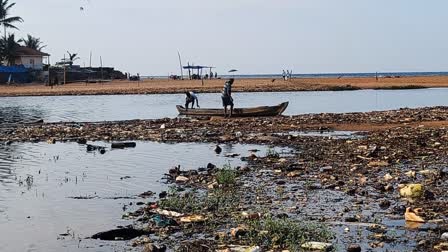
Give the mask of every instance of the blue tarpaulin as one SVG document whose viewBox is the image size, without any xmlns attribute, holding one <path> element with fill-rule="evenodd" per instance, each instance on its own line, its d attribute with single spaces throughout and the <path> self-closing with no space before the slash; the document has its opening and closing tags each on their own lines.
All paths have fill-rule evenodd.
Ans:
<svg viewBox="0 0 448 252">
<path fill-rule="evenodd" d="M 16 66 L 15 66 L 0 66 L 0 73 L 25 73 L 29 71 L 24 67 Z"/>
<path fill-rule="evenodd" d="M 24 67 L 20 66 L 0 66 L 0 83 L 8 83 L 8 81 L 16 83 L 25 83 L 30 82 L 30 76 L 28 71 L 29 70 Z"/>
</svg>

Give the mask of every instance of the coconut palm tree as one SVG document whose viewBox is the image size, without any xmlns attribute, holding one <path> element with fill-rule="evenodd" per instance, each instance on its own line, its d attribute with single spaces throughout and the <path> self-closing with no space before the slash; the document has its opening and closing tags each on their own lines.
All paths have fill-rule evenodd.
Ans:
<svg viewBox="0 0 448 252">
<path fill-rule="evenodd" d="M 69 63 L 71 67 L 76 59 L 77 60 L 81 58 L 77 57 L 78 53 L 75 53 L 71 54 L 68 50 L 67 52 L 69 55 L 69 61 L 70 59 Z"/>
<path fill-rule="evenodd" d="M 47 46 L 42 44 L 44 43 L 39 39 L 41 38 L 34 37 L 29 34 L 28 33 L 27 38 L 23 38 L 18 41 L 22 43 L 23 43 L 24 46 L 30 48 L 31 48 L 35 50 L 41 51 L 42 49 L 46 47 Z"/>
<path fill-rule="evenodd" d="M 21 46 L 18 43 L 15 39 L 15 35 L 14 34 L 10 34 L 9 36 L 2 39 L 0 43 L 0 55 L 2 56 L 2 60 L 6 62 L 9 65 L 14 65 L 15 58 L 17 53 L 17 49 Z"/>
<path fill-rule="evenodd" d="M 5 39 L 7 37 L 6 30 L 7 28 L 18 29 L 14 24 L 15 23 L 19 22 L 23 22 L 23 18 L 16 16 L 10 16 L 10 12 L 11 8 L 16 4 L 14 3 L 9 3 L 9 0 L 0 0 L 0 23 L 4 28 L 4 35 Z"/>
</svg>

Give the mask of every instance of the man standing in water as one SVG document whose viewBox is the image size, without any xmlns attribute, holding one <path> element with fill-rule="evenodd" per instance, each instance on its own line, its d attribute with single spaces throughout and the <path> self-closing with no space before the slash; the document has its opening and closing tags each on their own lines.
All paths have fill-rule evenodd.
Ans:
<svg viewBox="0 0 448 252">
<path fill-rule="evenodd" d="M 224 116 L 227 117 L 227 107 L 230 106 L 230 113 L 229 117 L 232 117 L 234 105 L 232 96 L 232 91 L 231 91 L 234 80 L 232 77 L 230 80 L 229 80 L 225 83 L 222 95 L 222 99 L 224 110 Z"/>
<path fill-rule="evenodd" d="M 185 109 L 186 107 L 187 111 L 190 103 L 192 104 L 191 108 L 193 109 L 194 107 L 195 101 L 198 108 L 200 108 L 197 96 L 194 92 L 190 91 L 190 92 L 187 91 L 186 93 L 185 91 L 186 97 Z"/>
</svg>

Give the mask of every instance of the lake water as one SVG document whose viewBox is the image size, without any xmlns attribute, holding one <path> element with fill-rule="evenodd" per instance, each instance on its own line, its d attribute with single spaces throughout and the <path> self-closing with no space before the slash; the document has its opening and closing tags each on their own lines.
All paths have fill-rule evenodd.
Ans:
<svg viewBox="0 0 448 252">
<path fill-rule="evenodd" d="M 86 146 L 73 143 L 58 143 L 54 145 L 43 143 L 34 144 L 28 143 L 18 143 L 8 146 L 0 145 L 0 251 L 122 251 L 123 242 L 109 242 L 78 240 L 96 233 L 112 229 L 119 225 L 127 225 L 132 222 L 120 218 L 125 212 L 135 210 L 137 201 L 148 202 L 142 198 L 130 199 L 121 197 L 133 197 L 149 190 L 157 193 L 168 188 L 160 180 L 171 167 L 179 165 L 184 169 L 195 169 L 206 166 L 210 161 L 219 167 L 229 162 L 233 167 L 245 164 L 238 158 L 229 158 L 224 155 L 231 153 L 237 153 L 248 157 L 250 149 L 260 149 L 259 155 L 264 155 L 268 147 L 252 145 L 222 145 L 223 152 L 219 155 L 214 153 L 214 146 L 209 144 L 167 144 L 151 142 L 137 142 L 137 148 L 107 151 L 103 156 L 99 152 L 86 153 Z M 71 197 L 95 197 L 92 199 L 75 199 Z M 64 233 L 70 233 L 72 236 L 59 236 Z M 106 142 L 94 144 L 107 146 Z M 127 209 L 123 210 L 124 205 Z"/>
<path fill-rule="evenodd" d="M 160 95 L 121 95 L 87 96 L 20 97 L 0 97 L 0 123 L 11 122 L 27 122 L 39 119 L 49 122 L 66 121 L 100 121 L 142 119 L 153 119 L 167 117 L 176 117 L 178 114 L 174 105 L 183 104 L 185 99 L 183 94 L 164 94 Z M 291 102 L 284 115 L 293 115 L 309 113 L 323 113 L 362 112 L 395 109 L 406 107 L 412 108 L 430 106 L 448 106 L 448 88 L 439 88 L 437 89 L 395 90 L 369 90 L 347 91 L 297 92 L 272 92 L 250 93 L 234 93 L 235 107 L 247 107 L 265 105 L 275 105 L 285 101 Z M 221 107 L 221 101 L 220 94 L 199 94 L 199 100 L 201 107 Z"/>
</svg>

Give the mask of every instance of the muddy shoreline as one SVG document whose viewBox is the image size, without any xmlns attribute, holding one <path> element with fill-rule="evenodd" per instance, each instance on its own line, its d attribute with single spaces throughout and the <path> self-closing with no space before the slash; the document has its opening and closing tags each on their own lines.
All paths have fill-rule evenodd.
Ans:
<svg viewBox="0 0 448 252">
<path fill-rule="evenodd" d="M 14 125 L 0 125 L 0 141 L 7 145 L 13 142 L 76 141 L 83 145 L 88 141 L 121 141 L 144 140 L 170 142 L 251 143 L 290 147 L 292 153 L 258 152 L 243 158 L 248 163 L 243 167 L 216 167 L 212 164 L 206 167 L 190 170 L 166 167 L 166 182 L 172 185 L 172 189 L 146 201 L 138 212 L 127 213 L 122 217 L 134 220 L 137 238 L 130 240 L 128 245 L 149 251 L 171 250 L 188 251 L 239 251 L 287 250 L 294 251 L 305 249 L 312 242 L 328 243 L 335 251 L 393 250 L 398 251 L 441 251 L 445 249 L 441 235 L 448 232 L 448 115 L 448 107 L 433 107 L 428 108 L 359 113 L 335 114 L 313 114 L 287 117 L 236 119 L 209 118 L 195 119 L 185 118 L 88 123 L 42 123 Z M 347 137 L 322 137 L 318 134 L 340 129 L 363 131 Z M 410 184 L 420 184 L 424 189 L 417 195 L 401 195 L 401 189 Z M 424 219 L 425 223 L 405 221 L 405 212 L 408 207 L 416 210 L 416 215 Z M 317 136 L 305 136 L 294 133 L 304 131 L 317 131 Z M 114 238 L 120 238 L 119 231 Z"/>
<path fill-rule="evenodd" d="M 193 90 L 199 93 L 217 93 L 221 92 L 225 80 L 220 79 L 206 80 L 203 82 L 199 80 L 143 80 L 139 82 L 133 82 L 121 80 L 117 80 L 105 83 L 74 83 L 50 87 L 40 83 L 35 83 L 27 85 L 0 85 L 0 97 L 29 96 L 53 96 L 76 95 L 115 95 L 138 94 L 177 94 Z M 280 79 L 237 79 L 234 85 L 234 92 L 283 92 L 306 91 L 340 91 L 366 89 L 382 89 L 386 90 L 409 89 L 432 88 L 439 88 L 448 87 L 448 76 L 430 76 L 428 77 L 381 78 L 377 81 L 375 78 L 301 78 L 284 81 Z"/>
</svg>

